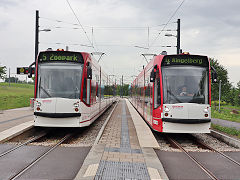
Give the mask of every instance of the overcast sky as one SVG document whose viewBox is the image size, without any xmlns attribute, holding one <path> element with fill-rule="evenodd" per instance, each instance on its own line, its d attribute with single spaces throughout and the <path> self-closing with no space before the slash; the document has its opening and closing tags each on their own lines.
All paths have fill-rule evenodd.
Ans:
<svg viewBox="0 0 240 180">
<path fill-rule="evenodd" d="M 176 37 L 164 37 L 165 31 L 158 35 L 166 23 L 177 8 L 181 4 L 182 0 L 87 0 L 69 0 L 88 36 L 88 39 L 80 26 L 72 25 L 78 23 L 71 10 L 66 0 L 0 0 L 0 64 L 11 68 L 11 73 L 16 73 L 16 67 L 27 66 L 34 61 L 35 21 L 35 11 L 40 10 L 40 29 L 49 28 L 52 32 L 40 32 L 39 47 L 40 50 L 46 50 L 49 46 L 54 49 L 61 48 L 65 48 L 67 44 L 71 50 L 88 52 L 99 51 L 107 53 L 100 62 L 108 74 L 116 74 L 118 83 L 121 75 L 124 75 L 125 83 L 129 83 L 132 80 L 130 76 L 138 74 L 142 67 L 146 62 L 140 55 L 143 53 L 151 53 L 158 54 L 164 50 L 171 54 L 176 53 L 176 47 L 166 48 L 160 47 L 167 45 L 176 46 Z M 186 0 L 165 29 L 176 30 L 176 22 L 179 17 L 181 20 L 181 48 L 186 51 L 192 54 L 206 55 L 213 58 L 218 59 L 223 66 L 228 69 L 230 82 L 235 85 L 240 79 L 240 5 L 240 1 L 234 0 Z M 92 40 L 95 48 L 85 47 L 79 45 L 91 45 Z M 142 49 L 133 46 L 149 47 L 150 44 L 150 50 Z M 171 34 L 177 34 L 173 30 Z M 93 37 L 91 31 L 93 26 Z"/>
</svg>

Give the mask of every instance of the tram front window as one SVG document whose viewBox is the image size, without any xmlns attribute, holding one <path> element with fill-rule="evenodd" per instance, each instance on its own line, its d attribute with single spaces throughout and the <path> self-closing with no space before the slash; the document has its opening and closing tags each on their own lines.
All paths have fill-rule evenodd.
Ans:
<svg viewBox="0 0 240 180">
<path fill-rule="evenodd" d="M 39 65 L 38 82 L 38 98 L 48 98 L 57 97 L 73 99 L 79 99 L 80 97 L 82 71 L 83 65 L 76 64 L 58 63 L 51 63 L 47 64 L 43 64 Z"/>
<path fill-rule="evenodd" d="M 189 103 L 208 104 L 209 95 L 208 92 L 208 70 L 206 67 L 184 66 L 170 66 L 168 67 L 162 67 L 163 87 L 163 93 L 164 97 L 163 100 L 165 104 L 185 103 Z"/>
</svg>

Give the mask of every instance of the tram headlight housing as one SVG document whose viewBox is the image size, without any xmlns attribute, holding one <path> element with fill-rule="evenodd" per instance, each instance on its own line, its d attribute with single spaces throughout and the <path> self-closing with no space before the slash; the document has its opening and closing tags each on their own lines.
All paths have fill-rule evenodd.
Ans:
<svg viewBox="0 0 240 180">
<path fill-rule="evenodd" d="M 167 113 L 171 110 L 167 107 L 165 109 L 166 114 Z"/>
<path fill-rule="evenodd" d="M 203 110 L 205 112 L 203 113 L 208 113 L 208 109 L 207 108 Z"/>
<path fill-rule="evenodd" d="M 41 105 L 40 101 L 39 103 L 38 101 L 36 104 L 37 107 L 40 107 Z"/>
<path fill-rule="evenodd" d="M 74 103 L 73 106 L 74 104 L 74 108 L 79 108 L 79 103 Z"/>
</svg>

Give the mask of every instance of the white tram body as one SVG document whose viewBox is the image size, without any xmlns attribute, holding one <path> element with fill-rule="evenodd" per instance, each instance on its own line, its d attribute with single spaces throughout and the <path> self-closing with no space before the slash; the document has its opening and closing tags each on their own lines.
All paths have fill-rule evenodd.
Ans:
<svg viewBox="0 0 240 180">
<path fill-rule="evenodd" d="M 94 60 L 90 54 L 81 52 L 59 51 L 43 51 L 45 52 L 40 52 L 35 66 L 35 92 L 34 115 L 34 126 L 53 127 L 81 127 L 88 126 L 96 120 L 115 100 L 114 93 L 115 95 L 115 86 L 111 82 L 109 78 L 102 70 L 98 63 Z"/>
</svg>

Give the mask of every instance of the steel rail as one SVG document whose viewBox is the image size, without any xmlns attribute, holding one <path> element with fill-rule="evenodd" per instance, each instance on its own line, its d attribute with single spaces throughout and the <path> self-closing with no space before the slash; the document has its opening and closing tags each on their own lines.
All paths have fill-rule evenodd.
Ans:
<svg viewBox="0 0 240 180">
<path fill-rule="evenodd" d="M 1 157 L 19 148 L 25 145 L 35 141 L 47 135 L 47 132 L 44 132 L 39 135 L 21 144 L 17 145 L 17 146 L 10 149 L 0 154 L 0 158 Z"/>
<path fill-rule="evenodd" d="M 190 155 L 177 141 L 166 135 L 165 137 L 166 137 L 168 141 L 172 143 L 172 144 L 178 148 L 183 152 L 196 164 L 212 179 L 214 180 L 218 180 L 218 179 L 211 171 L 204 167 L 201 163 L 197 161 L 197 159 Z"/>
<path fill-rule="evenodd" d="M 196 142 L 200 144 L 202 146 L 212 151 L 216 152 L 221 155 L 227 159 L 231 161 L 239 166 L 240 166 L 240 163 L 233 159 L 227 155 L 219 151 L 208 145 L 199 139 L 192 135 L 192 136 Z"/>
<path fill-rule="evenodd" d="M 68 139 L 73 136 L 74 133 L 69 133 L 71 134 L 68 134 L 62 138 L 62 139 L 57 142 L 59 143 L 57 143 L 46 151 L 46 152 L 43 153 L 29 164 L 22 169 L 17 173 L 10 178 L 8 179 L 13 180 L 14 180 L 21 176 L 24 173 L 39 161 L 47 155 L 61 144 Z"/>
</svg>

